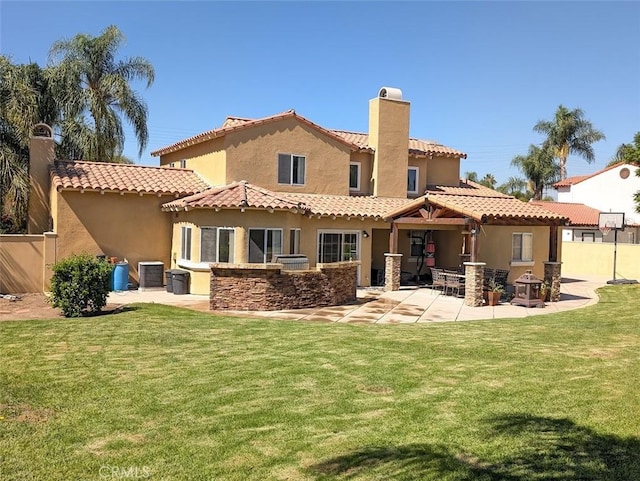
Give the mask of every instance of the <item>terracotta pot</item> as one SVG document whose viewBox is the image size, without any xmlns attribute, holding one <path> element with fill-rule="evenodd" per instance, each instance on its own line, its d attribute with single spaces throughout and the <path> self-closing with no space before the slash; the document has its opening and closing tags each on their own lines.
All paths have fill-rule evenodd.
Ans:
<svg viewBox="0 0 640 481">
<path fill-rule="evenodd" d="M 501 294 L 503 293 L 499 292 L 488 291 L 487 293 L 488 299 L 488 305 L 493 306 L 498 305 L 500 300 Z"/>
</svg>

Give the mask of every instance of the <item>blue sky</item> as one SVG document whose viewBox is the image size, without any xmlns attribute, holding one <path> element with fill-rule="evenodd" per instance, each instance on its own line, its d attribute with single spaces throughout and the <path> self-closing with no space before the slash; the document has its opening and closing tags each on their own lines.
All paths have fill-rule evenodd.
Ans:
<svg viewBox="0 0 640 481">
<path fill-rule="evenodd" d="M 383 85 L 402 88 L 404 99 L 411 102 L 411 136 L 423 139 L 432 139 L 468 153 L 460 170 L 494 174 L 500 183 L 520 173 L 509 164 L 514 155 L 526 153 L 529 144 L 543 141 L 531 128 L 538 120 L 551 119 L 558 105 L 583 109 L 587 117 L 608 139 L 595 144 L 596 162 L 590 165 L 580 157 L 569 157 L 568 175 L 580 175 L 596 171 L 608 163 L 619 144 L 632 142 L 634 133 L 640 130 L 640 2 L 270 2 L 248 1 L 225 2 L 91 1 L 0 1 L 0 53 L 11 56 L 16 63 L 34 61 L 44 66 L 52 42 L 81 33 L 97 35 L 107 26 L 114 23 L 127 37 L 121 56 L 144 56 L 154 65 L 157 77 L 151 89 L 135 86 L 149 106 L 149 146 L 140 159 L 130 129 L 125 154 L 141 164 L 158 165 L 149 152 L 189 136 L 220 126 L 227 115 L 256 118 L 292 109 L 323 127 L 366 132 L 369 101 Z"/>
</svg>

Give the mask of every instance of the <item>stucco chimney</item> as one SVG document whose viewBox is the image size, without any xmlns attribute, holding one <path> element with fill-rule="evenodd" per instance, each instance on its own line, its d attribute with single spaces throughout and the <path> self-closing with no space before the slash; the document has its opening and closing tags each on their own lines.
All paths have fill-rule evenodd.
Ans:
<svg viewBox="0 0 640 481">
<path fill-rule="evenodd" d="M 51 229 L 50 196 L 50 177 L 49 166 L 55 158 L 55 147 L 52 130 L 48 125 L 41 123 L 34 126 L 29 145 L 29 169 L 30 187 L 28 217 L 28 234 L 41 234 Z"/>
<path fill-rule="evenodd" d="M 409 132 L 410 103 L 402 100 L 402 93 L 400 89 L 387 87 L 382 87 L 377 97 L 369 101 L 369 143 L 375 150 L 372 174 L 373 194 L 377 196 L 394 197 L 407 197 L 408 156 Z"/>
</svg>

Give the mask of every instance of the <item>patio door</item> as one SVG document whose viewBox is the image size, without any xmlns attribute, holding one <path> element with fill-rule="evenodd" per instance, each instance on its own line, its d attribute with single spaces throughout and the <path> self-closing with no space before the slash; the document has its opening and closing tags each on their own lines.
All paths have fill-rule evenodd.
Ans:
<svg viewBox="0 0 640 481">
<path fill-rule="evenodd" d="M 318 263 L 324 263 L 339 262 L 353 260 L 353 261 L 360 260 L 360 231 L 318 230 Z M 357 283 L 360 284 L 360 266 L 358 266 Z"/>
</svg>

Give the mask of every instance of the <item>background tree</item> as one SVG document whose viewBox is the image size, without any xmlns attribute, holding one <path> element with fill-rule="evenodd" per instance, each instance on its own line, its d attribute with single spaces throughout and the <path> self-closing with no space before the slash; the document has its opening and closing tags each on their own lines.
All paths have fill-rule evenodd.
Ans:
<svg viewBox="0 0 640 481">
<path fill-rule="evenodd" d="M 640 166 L 640 132 L 637 132 L 634 136 L 633 143 L 629 144 L 624 143 L 619 146 L 614 156 L 609 163 L 608 166 L 622 162 Z"/>
<path fill-rule="evenodd" d="M 529 189 L 529 182 L 522 178 L 518 177 L 510 177 L 505 183 L 498 186 L 496 190 L 505 194 L 513 196 L 520 200 L 527 201 L 531 199 L 532 193 Z"/>
<path fill-rule="evenodd" d="M 489 188 L 494 189 L 497 183 L 497 182 L 493 174 L 488 173 L 478 182 L 482 185 Z"/>
<path fill-rule="evenodd" d="M 539 147 L 535 145 L 530 145 L 527 155 L 517 155 L 512 159 L 511 164 L 517 167 L 524 175 L 528 183 L 528 188 L 534 200 L 542 200 L 542 196 L 544 188 L 551 185 L 559 180 L 561 166 L 555 161 L 553 150 L 550 146 L 546 145 Z"/>
<path fill-rule="evenodd" d="M 579 155 L 590 163 L 595 160 L 592 144 L 606 138 L 603 133 L 595 129 L 589 121 L 585 119 L 583 111 L 578 108 L 570 110 L 561 105 L 557 109 L 553 120 L 547 121 L 540 121 L 534 126 L 534 130 L 548 136 L 544 143 L 552 148 L 553 155 L 560 161 L 560 179 L 564 180 L 566 176 L 566 167 L 568 156 L 572 154 Z"/>
<path fill-rule="evenodd" d="M 154 78 L 154 69 L 148 61 L 140 56 L 121 60 L 115 58 L 125 38 L 114 25 L 107 27 L 97 38 L 84 34 L 79 34 L 69 40 L 56 41 L 50 51 L 50 59 L 57 68 L 58 88 L 57 93 L 61 101 L 63 114 L 61 123 L 62 143 L 66 150 L 87 160 L 113 161 L 122 155 L 125 138 L 122 125 L 122 117 L 132 125 L 139 147 L 139 156 L 144 151 L 148 140 L 147 119 L 148 113 L 146 104 L 132 88 L 130 81 L 145 81 L 147 89 L 152 85 Z"/>
<path fill-rule="evenodd" d="M 2 219 L 0 231 L 14 233 L 25 231 L 28 205 L 29 185 L 28 173 L 29 151 L 29 139 L 33 126 L 40 122 L 45 122 L 51 125 L 55 124 L 58 118 L 56 103 L 51 93 L 51 76 L 49 71 L 41 69 L 37 64 L 14 65 L 8 57 L 0 56 L 0 200 L 2 207 L 0 214 Z"/>
<path fill-rule="evenodd" d="M 478 174 L 474 171 L 466 171 L 464 174 L 464 178 L 470 181 L 474 182 L 478 182 Z"/>
</svg>

